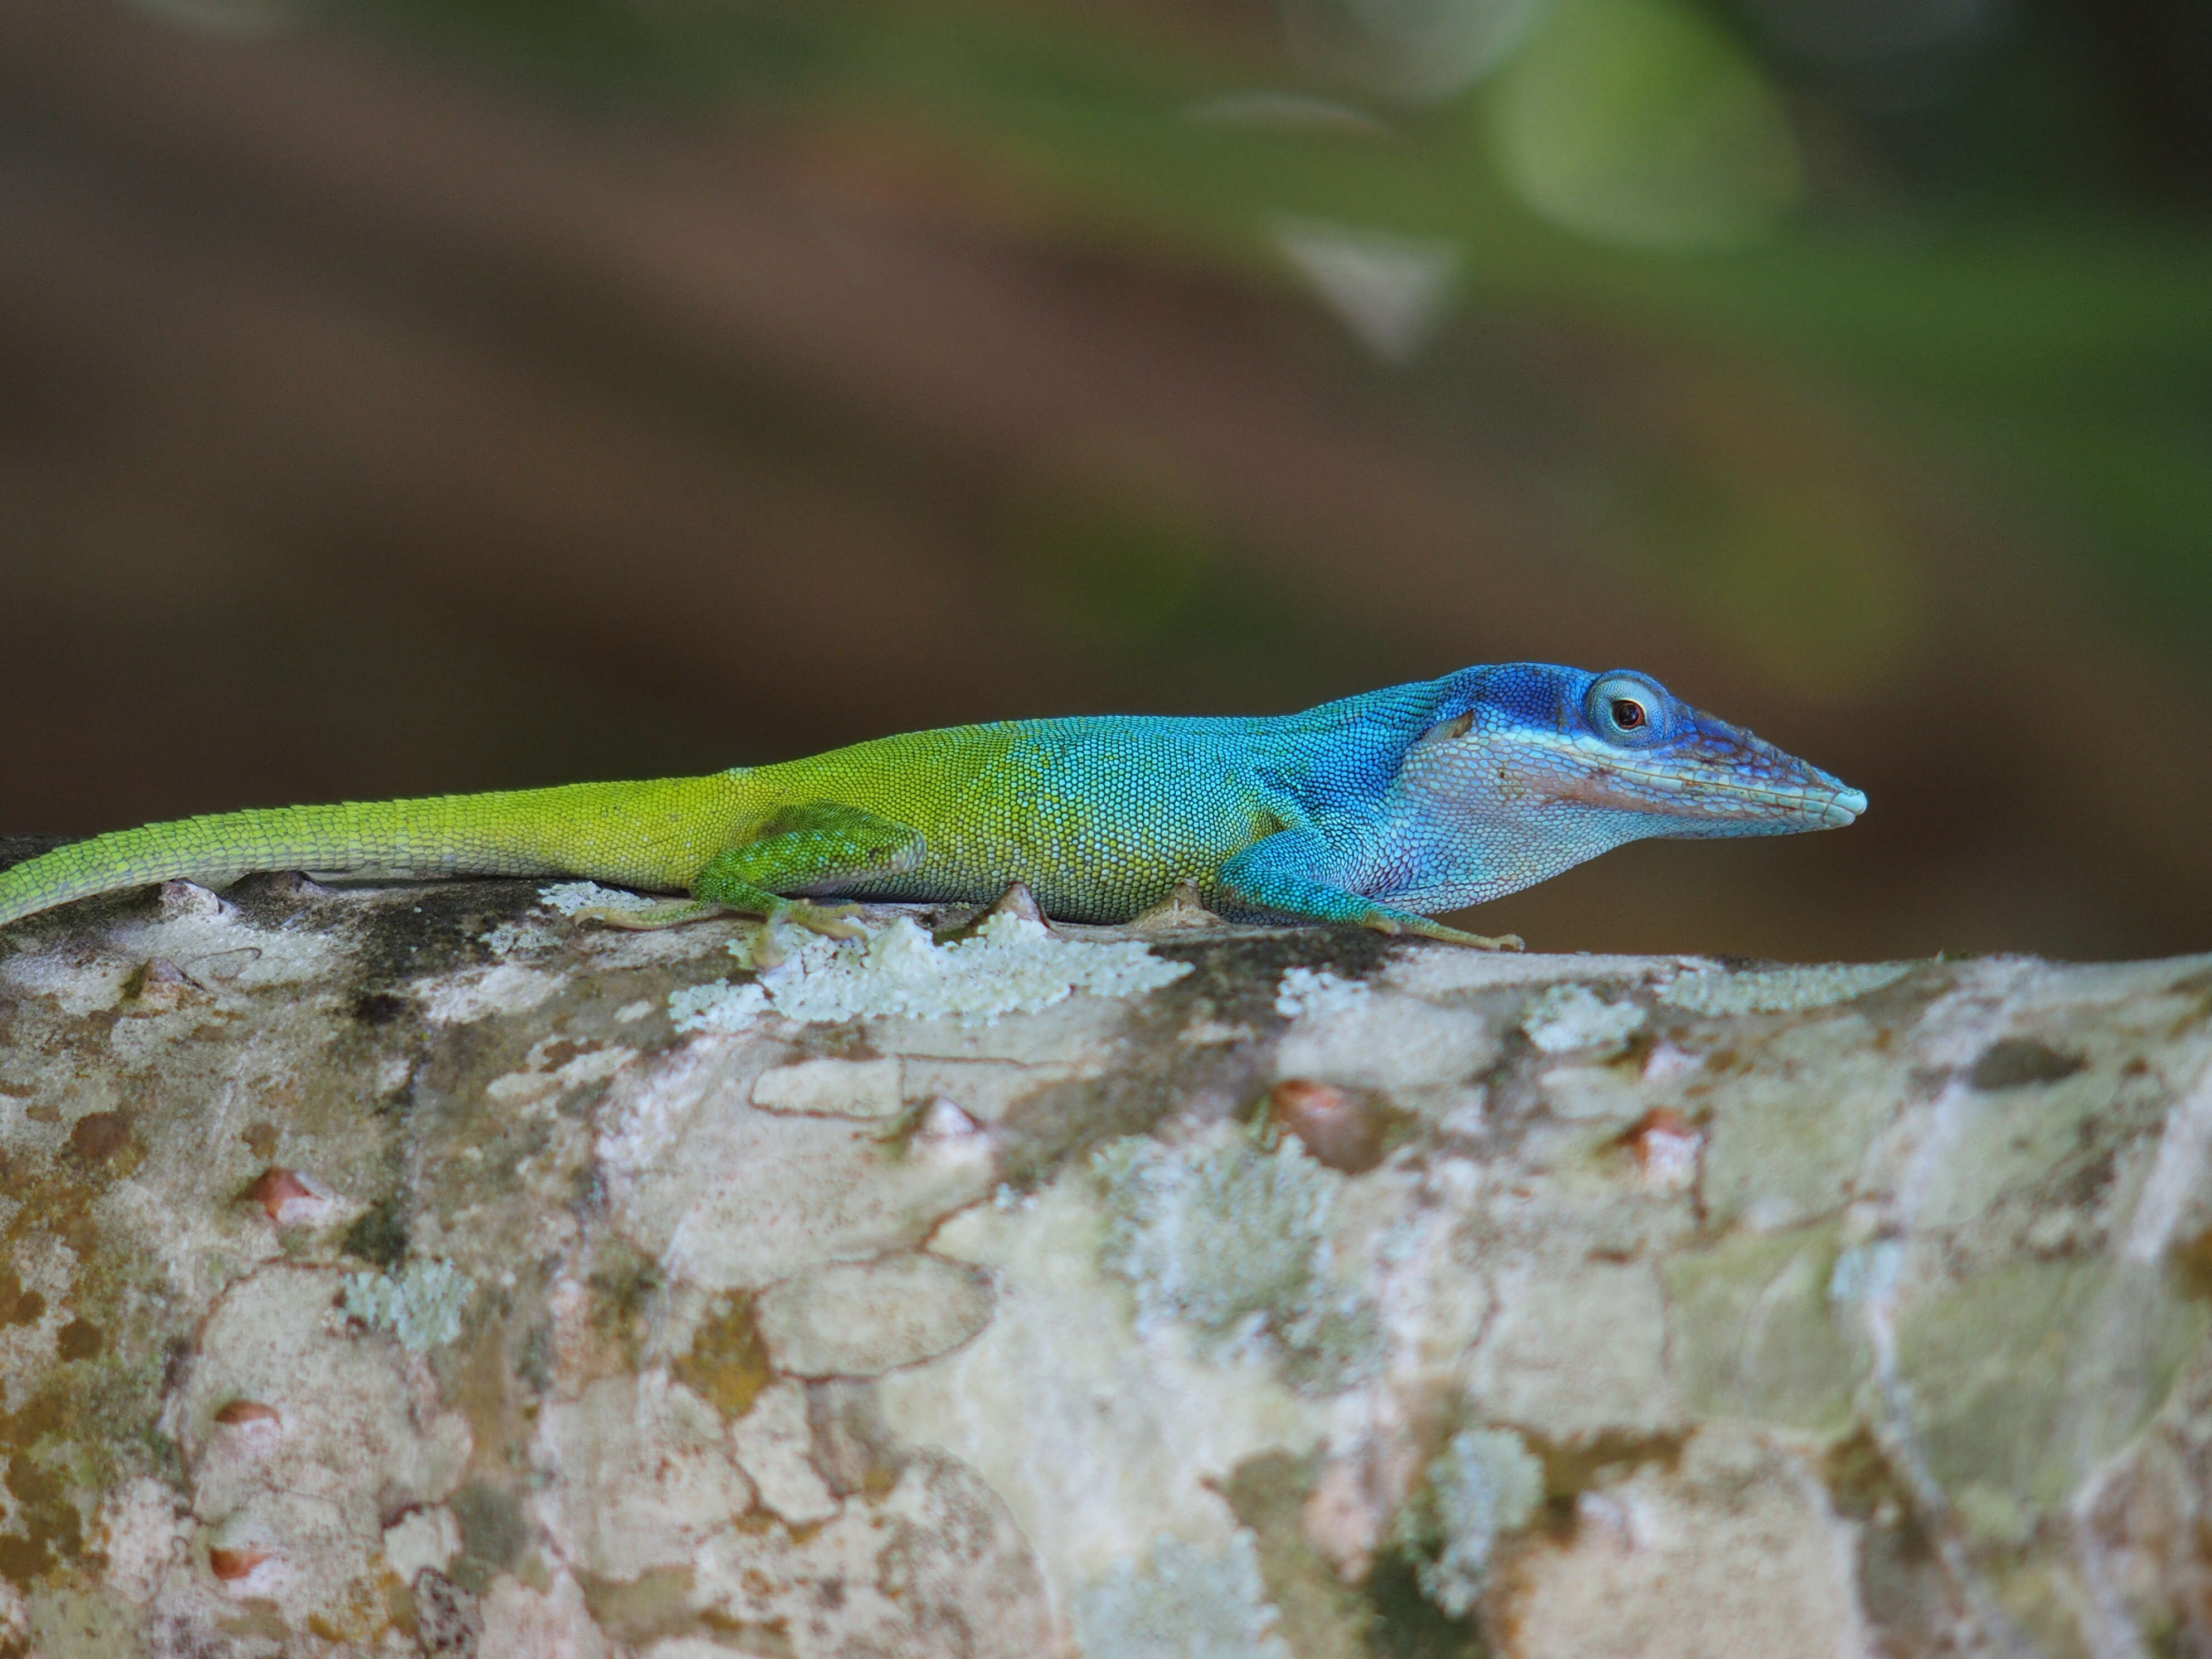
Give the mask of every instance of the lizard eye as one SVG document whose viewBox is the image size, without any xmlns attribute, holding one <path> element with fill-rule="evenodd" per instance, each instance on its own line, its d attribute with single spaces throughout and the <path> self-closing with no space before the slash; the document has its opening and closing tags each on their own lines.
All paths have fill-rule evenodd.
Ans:
<svg viewBox="0 0 2212 1659">
<path fill-rule="evenodd" d="M 1644 747 L 1663 741 L 1669 733 L 1671 705 L 1666 693 L 1655 683 L 1640 674 L 1618 671 L 1601 677 L 1592 684 L 1584 702 L 1584 714 L 1592 730 L 1609 742 L 1626 747 Z"/>
</svg>

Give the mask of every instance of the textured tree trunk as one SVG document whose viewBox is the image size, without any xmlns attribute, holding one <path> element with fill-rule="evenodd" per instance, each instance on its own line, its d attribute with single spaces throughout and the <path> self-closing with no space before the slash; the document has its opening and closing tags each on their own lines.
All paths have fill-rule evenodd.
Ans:
<svg viewBox="0 0 2212 1659">
<path fill-rule="evenodd" d="M 574 891 L 491 882 L 339 893 L 261 878 L 221 897 L 184 885 L 80 906 L 11 927 L 0 947 L 0 1652 L 60 1655 L 899 1656 L 1455 1656 L 2148 1655 L 2212 1651 L 2208 1456 L 2212 1456 L 2212 958 L 2087 967 L 2014 958 L 1795 969 L 1649 957 L 1492 956 L 1315 929 L 1066 929 L 884 907 L 865 947 L 790 938 L 765 972 L 750 923 L 629 934 L 573 924 Z"/>
</svg>

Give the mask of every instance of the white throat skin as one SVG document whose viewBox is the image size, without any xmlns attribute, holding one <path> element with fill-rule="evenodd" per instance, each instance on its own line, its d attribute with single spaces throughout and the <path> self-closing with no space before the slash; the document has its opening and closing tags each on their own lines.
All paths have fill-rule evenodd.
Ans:
<svg viewBox="0 0 2212 1659">
<path fill-rule="evenodd" d="M 1375 895 L 1421 910 L 1473 905 L 1532 885 L 1632 841 L 1657 837 L 1729 837 L 1790 833 L 1849 823 L 1864 806 L 1864 797 L 1831 776 L 1736 729 L 1715 722 L 1681 742 L 1655 749 L 1621 750 L 1593 735 L 1514 726 L 1425 739 L 1411 748 L 1384 800 L 1382 842 L 1393 853 L 1371 872 Z"/>
<path fill-rule="evenodd" d="M 1386 867 L 1376 870 L 1376 895 L 1417 909 L 1461 908 L 1517 891 L 1641 836 L 1667 833 L 1662 822 L 1647 814 L 1595 807 L 1572 797 L 1581 769 L 1562 768 L 1515 733 L 1480 733 L 1414 746 L 1385 799 L 1381 842 L 1394 850 Z"/>
</svg>

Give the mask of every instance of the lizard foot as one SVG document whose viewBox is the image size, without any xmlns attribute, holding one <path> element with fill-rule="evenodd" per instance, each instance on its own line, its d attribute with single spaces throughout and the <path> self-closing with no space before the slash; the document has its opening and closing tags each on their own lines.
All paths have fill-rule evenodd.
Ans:
<svg viewBox="0 0 2212 1659">
<path fill-rule="evenodd" d="M 1525 943 L 1518 935 L 1482 936 L 1452 928 L 1429 918 L 1379 908 L 1361 919 L 1361 925 L 1388 934 L 1409 934 L 1480 950 L 1519 951 L 1526 950 Z"/>
<path fill-rule="evenodd" d="M 856 904 L 823 905 L 803 900 L 792 900 L 779 906 L 766 917 L 771 931 L 775 924 L 786 922 L 821 936 L 836 939 L 866 939 L 866 931 L 851 919 L 861 908 Z"/>
<path fill-rule="evenodd" d="M 638 908 L 593 906 L 576 910 L 571 919 L 577 922 L 592 922 L 623 931 L 656 931 L 718 914 L 725 908 L 716 903 L 691 901 L 672 901 Z"/>
<path fill-rule="evenodd" d="M 1178 883 L 1167 897 L 1140 913 L 1127 924 L 1133 931 L 1147 933 L 1166 933 L 1224 927 L 1224 920 L 1207 908 L 1194 882 Z"/>
<path fill-rule="evenodd" d="M 1526 951 L 1525 941 L 1517 934 L 1483 936 L 1438 925 L 1418 931 L 1421 936 L 1474 949 L 1513 952 Z"/>
</svg>

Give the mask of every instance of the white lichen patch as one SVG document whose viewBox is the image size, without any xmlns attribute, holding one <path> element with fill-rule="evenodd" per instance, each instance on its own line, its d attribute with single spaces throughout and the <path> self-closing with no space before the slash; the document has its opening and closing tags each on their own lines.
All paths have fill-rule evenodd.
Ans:
<svg viewBox="0 0 2212 1659">
<path fill-rule="evenodd" d="M 1276 1631 L 1277 1610 L 1267 1601 L 1250 1533 L 1239 1528 L 1219 1551 L 1201 1551 L 1172 1536 L 1163 1536 L 1139 1560 L 1119 1562 L 1075 1600 L 1073 1621 L 1085 1659 L 1148 1659 L 1172 1654 L 1179 1659 L 1291 1659 L 1291 1650 Z"/>
<path fill-rule="evenodd" d="M 1616 1049 L 1647 1023 L 1645 1010 L 1631 1001 L 1607 1002 L 1583 984 L 1553 986 L 1534 998 L 1522 1016 L 1522 1028 L 1535 1048 L 1547 1054 L 1561 1054 L 1580 1049 Z"/>
<path fill-rule="evenodd" d="M 675 989 L 668 994 L 667 1010 L 672 1027 L 679 1034 L 704 1033 L 733 1035 L 748 1029 L 770 1011 L 767 994 L 757 983 L 717 981 Z"/>
<path fill-rule="evenodd" d="M 1006 1015 L 1045 1009 L 1079 992 L 1103 997 L 1130 997 L 1151 992 L 1189 973 L 1190 966 L 1155 957 L 1145 944 L 1132 942 L 1080 942 L 1060 937 L 1037 923 L 1005 912 L 988 917 L 971 937 L 938 946 L 909 917 L 896 917 L 864 943 L 809 939 L 779 966 L 763 973 L 761 983 L 776 1012 L 799 1023 L 832 1023 L 865 1018 L 888 1017 L 992 1024 Z"/>
<path fill-rule="evenodd" d="M 435 1024 L 464 1024 L 497 1016 L 512 1017 L 526 1013 L 547 1001 L 561 989 L 562 980 L 558 975 L 504 962 L 489 968 L 473 969 L 423 985 L 419 993 L 425 1018 Z"/>
<path fill-rule="evenodd" d="M 553 948 L 562 942 L 562 933 L 545 922 L 526 917 L 520 920 L 503 921 L 477 936 L 495 957 L 502 958 L 517 951 L 532 951 Z"/>
<path fill-rule="evenodd" d="M 1321 1436 L 1324 1408 L 1291 1392 L 1267 1364 L 1221 1364 L 1197 1357 L 1181 1327 L 1145 1339 L 1135 1331 L 1125 1291 L 1098 1264 L 1105 1220 L 1092 1183 L 1079 1177 L 1060 1181 L 1024 1205 L 972 1209 L 944 1225 L 932 1249 L 990 1269 L 997 1297 L 992 1323 L 972 1341 L 939 1361 L 890 1374 L 875 1385 L 885 1423 L 904 1443 L 939 1449 L 973 1466 L 1005 1501 L 1041 1558 L 1063 1607 L 1117 1563 L 1141 1555 L 1164 1533 L 1210 1553 L 1227 1548 L 1236 1522 L 1217 1486 L 1243 1460 L 1274 1449 L 1305 1455 Z"/>
<path fill-rule="evenodd" d="M 895 1058 L 863 1060 L 824 1058 L 772 1068 L 754 1082 L 751 1098 L 755 1105 L 771 1111 L 841 1116 L 865 1120 L 884 1120 L 897 1116 L 902 1109 L 901 1061 Z"/>
<path fill-rule="evenodd" d="M 799 1526 L 825 1520 L 837 1512 L 841 1503 L 814 1465 L 805 1387 L 787 1378 L 770 1384 L 756 1397 L 749 1411 L 730 1428 L 733 1455 L 754 1485 L 759 1502 L 789 1525 Z"/>
<path fill-rule="evenodd" d="M 1709 1017 L 1806 1011 L 1849 1001 L 1898 981 L 1911 970 L 1911 963 L 1833 964 L 1731 973 L 1713 972 L 1683 974 L 1661 988 L 1659 1000 L 1675 1008 Z"/>
<path fill-rule="evenodd" d="M 390 1331 L 408 1350 L 419 1352 L 453 1341 L 462 1334 L 464 1316 L 476 1287 L 471 1277 L 446 1261 L 416 1261 L 409 1262 L 398 1274 L 356 1272 L 345 1277 L 343 1300 L 345 1313 L 374 1329 Z"/>
<path fill-rule="evenodd" d="M 861 1261 L 917 1244 L 944 1216 L 987 1196 L 1000 1180 L 988 1139 L 975 1136 L 957 1148 L 887 1139 L 880 1125 L 838 1118 L 763 1111 L 749 1103 L 751 1060 L 741 1047 L 715 1044 L 680 1050 L 657 1068 L 631 1068 L 615 1082 L 604 1113 L 599 1146 L 618 1229 L 684 1279 L 712 1291 L 760 1288 L 823 1261 Z"/>
<path fill-rule="evenodd" d="M 1418 1582 L 1431 1601 L 1456 1619 L 1470 1613 L 1485 1584 L 1499 1539 L 1524 1528 L 1533 1517 L 1546 1492 L 1543 1466 L 1517 1434 L 1508 1429 L 1478 1428 L 1461 1431 L 1428 1468 L 1425 1501 L 1401 1512 L 1400 1540 L 1416 1557 Z"/>
<path fill-rule="evenodd" d="M 830 1264 L 808 1270 L 763 1291 L 755 1306 L 755 1321 L 777 1371 L 803 1377 L 866 1377 L 936 1358 L 974 1337 L 990 1322 L 992 1301 L 988 1276 L 971 1267 L 925 1254 L 899 1254 L 870 1263 Z"/>
<path fill-rule="evenodd" d="M 656 1369 L 637 1376 L 607 1377 L 589 1384 L 576 1401 L 550 1403 L 541 1414 L 536 1445 L 546 1480 L 534 1507 L 565 1563 L 577 1571 L 604 1578 L 629 1580 L 649 1570 L 687 1563 L 701 1544 L 751 1506 L 752 1486 L 734 1459 L 726 1427 L 712 1405 Z"/>
<path fill-rule="evenodd" d="M 410 1510 L 384 1531 L 383 1549 L 386 1563 L 402 1583 L 411 1583 L 418 1572 L 427 1570 L 443 1571 L 462 1547 L 458 1519 L 449 1507 L 441 1504 Z"/>
<path fill-rule="evenodd" d="M 1242 1133 L 1224 1133 L 1208 1141 L 1172 1148 L 1145 1137 L 1129 1137 L 1103 1148 L 1092 1162 L 1111 1218 L 1102 1252 L 1103 1265 L 1133 1285 L 1140 1331 L 1172 1319 L 1190 1328 L 1205 1352 L 1225 1357 L 1246 1352 L 1276 1357 L 1299 1386 L 1325 1391 L 1344 1386 L 1379 1365 L 1382 1347 L 1372 1310 L 1357 1291 L 1338 1285 L 1331 1271 L 1331 1223 L 1343 1178 L 1316 1163 L 1292 1137 L 1264 1152 Z"/>
</svg>

